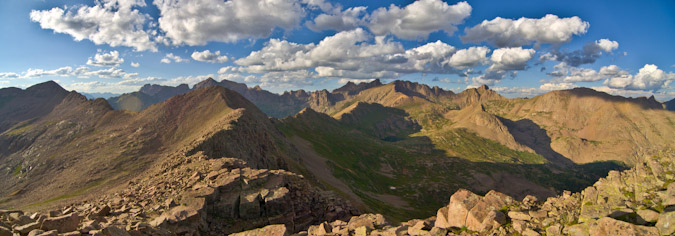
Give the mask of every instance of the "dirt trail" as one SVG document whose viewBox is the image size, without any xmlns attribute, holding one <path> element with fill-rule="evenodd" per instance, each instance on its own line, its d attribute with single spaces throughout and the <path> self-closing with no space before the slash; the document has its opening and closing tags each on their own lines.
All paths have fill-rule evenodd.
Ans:
<svg viewBox="0 0 675 236">
<path fill-rule="evenodd" d="M 350 201 L 358 208 L 364 209 L 369 209 L 365 203 L 343 182 L 332 175 L 329 167 L 326 163 L 327 159 L 317 154 L 311 147 L 311 143 L 297 136 L 293 136 L 291 141 L 303 155 L 300 155 L 304 165 L 311 173 L 322 181 L 336 188 L 340 191 L 347 195 Z"/>
</svg>

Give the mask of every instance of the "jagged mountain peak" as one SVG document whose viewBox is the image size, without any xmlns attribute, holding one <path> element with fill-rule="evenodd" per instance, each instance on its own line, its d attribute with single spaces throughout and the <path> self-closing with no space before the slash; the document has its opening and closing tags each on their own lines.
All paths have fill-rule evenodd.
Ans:
<svg viewBox="0 0 675 236">
<path fill-rule="evenodd" d="M 217 81 L 210 77 L 194 85 L 192 89 L 196 89 L 208 87 L 213 86 L 218 86 L 219 84 Z"/>
<path fill-rule="evenodd" d="M 333 93 L 340 92 L 345 92 L 350 95 L 358 94 L 360 92 L 367 89 L 375 87 L 382 86 L 383 85 L 380 80 L 381 79 L 376 79 L 370 82 L 362 82 L 358 84 L 356 84 L 352 81 L 348 81 L 346 84 L 341 87 L 334 90 L 333 89 Z"/>
</svg>

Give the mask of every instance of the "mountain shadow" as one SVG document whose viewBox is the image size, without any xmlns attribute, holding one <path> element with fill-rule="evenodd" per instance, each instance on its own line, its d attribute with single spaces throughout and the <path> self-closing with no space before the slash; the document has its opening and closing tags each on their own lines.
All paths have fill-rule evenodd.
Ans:
<svg viewBox="0 0 675 236">
<path fill-rule="evenodd" d="M 569 166 L 574 164 L 571 160 L 562 155 L 551 148 L 551 138 L 547 135 L 546 131 L 530 119 L 522 119 L 515 121 L 497 116 L 497 117 L 503 124 L 507 126 L 508 130 L 517 142 L 530 148 L 538 154 L 543 156 L 553 163 L 565 166 Z"/>
</svg>

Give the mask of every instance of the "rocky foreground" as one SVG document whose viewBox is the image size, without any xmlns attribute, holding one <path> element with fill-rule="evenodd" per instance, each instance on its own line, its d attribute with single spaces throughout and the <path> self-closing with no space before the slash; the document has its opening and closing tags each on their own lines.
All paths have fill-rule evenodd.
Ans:
<svg viewBox="0 0 675 236">
<path fill-rule="evenodd" d="M 670 153 L 651 157 L 631 169 L 622 172 L 614 171 L 580 193 L 565 192 L 559 196 L 540 201 L 535 197 L 527 196 L 521 202 L 499 192 L 491 191 L 482 197 L 466 190 L 460 190 L 451 196 L 449 204 L 438 210 L 437 215 L 426 219 L 414 219 L 399 225 L 389 224 L 380 214 L 366 214 L 352 217 L 349 221 L 338 220 L 310 226 L 308 230 L 295 235 L 435 235 L 526 235 L 530 236 L 543 235 L 675 235 L 675 155 Z M 271 225 L 262 228 L 235 234 L 239 236 L 258 235 L 289 235 L 287 228 L 283 225 Z"/>
<path fill-rule="evenodd" d="M 477 195 L 467 190 L 460 190 L 451 196 L 449 204 L 438 210 L 437 215 L 426 219 L 416 219 L 394 225 L 378 214 L 366 214 L 348 217 L 358 212 L 329 193 L 313 189 L 298 175 L 282 170 L 250 169 L 241 160 L 229 158 L 209 159 L 200 153 L 165 163 L 164 172 L 128 184 L 127 190 L 92 201 L 83 202 L 45 213 L 31 213 L 14 210 L 0 211 L 0 236 L 21 235 L 217 235 L 233 233 L 238 236 L 253 235 L 301 235 L 606 235 L 675 235 L 675 157 L 672 153 L 651 157 L 629 170 L 621 172 L 614 171 L 580 193 L 565 192 L 561 195 L 541 201 L 529 195 L 520 202 L 502 193 L 491 191 L 484 196 Z M 238 233 L 234 233 L 255 227 L 263 227 Z"/>
<path fill-rule="evenodd" d="M 331 192 L 323 191 L 313 187 L 301 176 L 285 170 L 253 169 L 241 160 L 232 158 L 210 159 L 201 152 L 188 156 L 175 156 L 162 165 L 161 172 L 150 175 L 142 179 L 128 182 L 126 189 L 110 195 L 72 205 L 45 213 L 31 213 L 14 210 L 0 211 L 0 236 L 19 235 L 43 236 L 48 235 L 223 235 L 272 224 L 285 224 L 285 230 L 296 232 L 306 228 L 312 224 L 325 220 L 344 219 L 359 212 Z"/>
</svg>

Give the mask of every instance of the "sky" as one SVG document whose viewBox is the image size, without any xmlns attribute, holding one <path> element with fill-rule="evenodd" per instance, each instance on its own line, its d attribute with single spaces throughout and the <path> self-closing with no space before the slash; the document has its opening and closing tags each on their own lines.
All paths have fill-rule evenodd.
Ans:
<svg viewBox="0 0 675 236">
<path fill-rule="evenodd" d="M 456 91 L 485 84 L 508 97 L 530 97 L 553 90 L 587 87 L 613 94 L 632 97 L 653 95 L 662 102 L 675 98 L 675 0 L 618 1 L 542 1 L 538 0 L 462 1 L 424 0 L 412 1 L 247 0 L 2 0 L 0 4 L 0 59 L 0 87 L 24 87 L 54 79 L 66 89 L 89 93 L 122 93 L 135 91 L 146 83 L 174 86 L 183 83 L 192 85 L 209 77 L 245 83 L 250 87 L 257 85 L 270 91 L 334 89 L 348 82 L 366 82 L 378 78 L 385 82 L 397 79 L 409 80 Z"/>
</svg>

